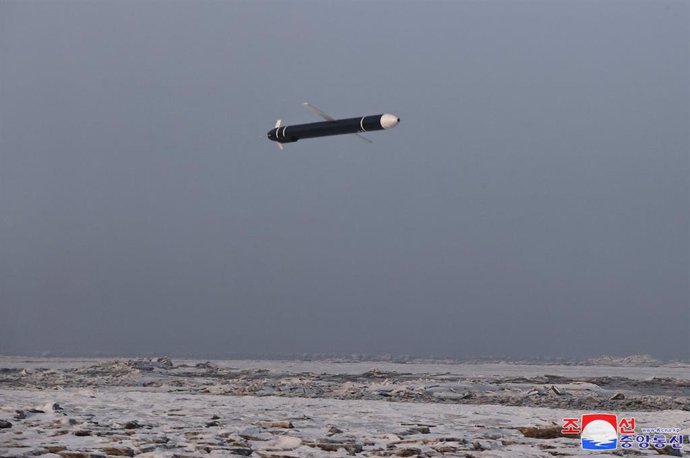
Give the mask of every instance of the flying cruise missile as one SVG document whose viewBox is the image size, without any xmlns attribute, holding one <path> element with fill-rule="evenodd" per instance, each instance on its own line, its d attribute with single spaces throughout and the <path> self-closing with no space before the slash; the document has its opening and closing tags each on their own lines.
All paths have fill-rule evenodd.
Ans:
<svg viewBox="0 0 690 458">
<path fill-rule="evenodd" d="M 370 143 L 371 141 L 360 133 L 393 128 L 401 121 L 396 115 L 386 113 L 382 114 L 342 119 L 337 119 L 325 113 L 313 105 L 306 102 L 302 104 L 326 121 L 286 126 L 281 126 L 281 119 L 277 120 L 273 129 L 269 130 L 267 134 L 268 139 L 276 142 L 280 149 L 284 149 L 282 144 L 295 142 L 302 139 L 345 134 L 353 134 Z"/>
</svg>

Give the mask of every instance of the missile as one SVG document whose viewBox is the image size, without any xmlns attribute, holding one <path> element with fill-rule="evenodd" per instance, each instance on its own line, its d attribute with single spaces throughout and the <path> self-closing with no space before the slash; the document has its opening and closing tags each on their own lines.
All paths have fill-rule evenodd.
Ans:
<svg viewBox="0 0 690 458">
<path fill-rule="evenodd" d="M 277 120 L 274 128 L 267 132 L 268 140 L 275 141 L 282 150 L 284 143 L 292 143 L 302 139 L 345 134 L 353 134 L 370 143 L 372 141 L 360 134 L 362 133 L 393 128 L 401 121 L 398 116 L 388 113 L 341 119 L 337 119 L 325 113 L 313 105 L 306 102 L 302 104 L 326 121 L 286 126 L 281 126 L 281 119 Z"/>
</svg>

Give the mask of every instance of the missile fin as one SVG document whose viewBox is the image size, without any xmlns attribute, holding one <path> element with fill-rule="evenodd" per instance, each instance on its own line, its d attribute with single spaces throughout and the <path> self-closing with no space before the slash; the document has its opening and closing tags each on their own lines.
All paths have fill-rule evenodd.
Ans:
<svg viewBox="0 0 690 458">
<path fill-rule="evenodd" d="M 357 133 L 353 133 L 353 135 L 354 135 L 366 142 L 371 144 L 374 142 L 365 136 L 361 134 Z"/>
<path fill-rule="evenodd" d="M 328 121 L 335 121 L 336 119 L 330 115 L 324 112 L 315 106 L 311 104 L 308 102 L 304 102 L 303 104 L 306 108 L 310 110 L 318 116 L 319 116 Z"/>
</svg>

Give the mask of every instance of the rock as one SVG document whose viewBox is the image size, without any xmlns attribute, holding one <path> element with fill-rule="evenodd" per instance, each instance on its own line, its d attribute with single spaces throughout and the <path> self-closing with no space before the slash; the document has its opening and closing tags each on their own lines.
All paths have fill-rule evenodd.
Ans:
<svg viewBox="0 0 690 458">
<path fill-rule="evenodd" d="M 65 450 L 57 453 L 63 458 L 105 458 L 105 455 L 97 453 L 88 452 L 74 451 Z"/>
<path fill-rule="evenodd" d="M 142 427 L 141 423 L 140 425 L 137 420 L 131 420 L 133 421 L 128 421 L 128 422 L 124 424 L 124 428 L 127 429 L 137 429 Z"/>
<path fill-rule="evenodd" d="M 336 442 L 316 442 L 307 444 L 311 447 L 317 447 L 326 452 L 336 452 L 345 444 L 341 444 Z"/>
<path fill-rule="evenodd" d="M 533 395 L 543 396 L 547 394 L 547 392 L 546 391 L 535 388 L 527 392 L 526 396 L 535 396 Z"/>
<path fill-rule="evenodd" d="M 262 441 L 270 440 L 273 436 L 271 433 L 265 432 L 262 428 L 254 426 L 254 427 L 245 428 L 236 434 L 243 439 L 247 440 Z"/>
<path fill-rule="evenodd" d="M 269 451 L 276 450 L 290 450 L 294 449 L 298 447 L 302 444 L 302 440 L 298 437 L 286 436 L 282 436 L 272 441 L 266 442 L 262 447 Z"/>
<path fill-rule="evenodd" d="M 231 448 L 227 451 L 231 453 L 231 454 L 243 456 L 250 456 L 253 454 L 253 450 L 250 448 Z"/>
<path fill-rule="evenodd" d="M 502 443 L 500 441 L 490 440 L 479 439 L 472 442 L 472 446 L 474 450 L 480 451 L 493 450 L 498 449 L 502 447 Z"/>
<path fill-rule="evenodd" d="M 328 436 L 334 436 L 332 435 L 343 433 L 343 431 L 333 425 L 330 425 L 328 430 L 326 434 Z"/>
<path fill-rule="evenodd" d="M 301 457 L 297 453 L 288 451 L 260 451 L 256 453 L 261 457 L 259 458 L 297 458 Z"/>
<path fill-rule="evenodd" d="M 552 384 L 551 389 L 556 395 L 560 395 L 559 396 L 564 394 L 564 392 L 554 385 L 553 386 Z"/>
<path fill-rule="evenodd" d="M 610 399 L 611 401 L 620 400 L 621 400 L 625 399 L 625 395 L 623 393 L 619 392 L 616 392 Z"/>
<path fill-rule="evenodd" d="M 429 434 L 431 429 L 427 426 L 414 426 L 399 434 L 400 436 L 404 436 L 416 434 Z"/>
<path fill-rule="evenodd" d="M 124 456 L 133 457 L 135 453 L 133 449 L 129 447 L 118 447 L 112 446 L 114 447 L 106 447 L 100 450 L 107 455 L 114 456 Z"/>
<path fill-rule="evenodd" d="M 400 436 L 396 434 L 388 433 L 389 434 L 385 434 L 378 436 L 376 437 L 378 437 L 385 440 L 389 442 L 396 442 L 402 440 Z"/>
<path fill-rule="evenodd" d="M 399 450 L 395 450 L 395 456 L 405 457 L 418 456 L 421 454 L 421 449 L 417 448 L 410 447 L 408 448 L 404 448 Z"/>
<path fill-rule="evenodd" d="M 683 456 L 682 454 L 682 450 L 680 449 L 674 449 L 669 446 L 664 447 L 666 448 L 660 449 L 655 449 L 657 453 L 661 455 L 678 456 Z"/>
<path fill-rule="evenodd" d="M 289 421 L 263 421 L 254 423 L 258 426 L 268 427 L 275 428 L 281 428 L 290 429 L 294 428 L 293 424 Z"/>
<path fill-rule="evenodd" d="M 385 378 L 386 374 L 382 372 L 375 368 L 366 372 L 361 375 L 364 378 Z"/>
<path fill-rule="evenodd" d="M 48 452 L 53 453 L 57 453 L 66 450 L 66 447 L 64 446 L 46 446 L 42 447 L 45 448 Z"/>
<path fill-rule="evenodd" d="M 544 439 L 552 439 L 562 437 L 577 439 L 580 437 L 576 434 L 563 434 L 561 428 L 562 427 L 554 426 L 552 427 L 519 427 L 515 429 L 519 430 L 525 437 L 531 438 Z"/>
<path fill-rule="evenodd" d="M 15 410 L 16 413 L 14 417 L 17 420 L 25 419 L 26 417 L 26 413 L 22 410 Z"/>
<path fill-rule="evenodd" d="M 211 420 L 219 420 L 220 418 L 219 416 L 214 414 L 211 418 Z"/>
<path fill-rule="evenodd" d="M 460 437 L 448 436 L 444 436 L 442 437 L 438 437 L 431 439 L 435 442 L 445 443 L 450 442 L 455 442 L 459 444 L 467 445 L 468 444 L 468 440 L 464 438 Z"/>
<path fill-rule="evenodd" d="M 0 420 L 0 429 L 7 429 L 12 427 L 12 423 L 6 420 Z"/>
<path fill-rule="evenodd" d="M 257 390 L 256 390 L 254 394 L 258 396 L 269 396 L 274 395 L 276 391 L 273 387 L 267 386 L 263 387 L 262 387 Z"/>
<path fill-rule="evenodd" d="M 486 447 L 483 445 L 486 445 L 479 442 L 481 441 L 477 440 L 474 440 L 472 443 L 472 448 L 475 450 L 479 451 L 490 450 L 491 448 L 490 446 Z"/>
<path fill-rule="evenodd" d="M 76 436 L 82 437 L 87 436 L 91 436 L 91 431 L 87 430 L 78 430 L 73 433 Z"/>
<path fill-rule="evenodd" d="M 436 391 L 438 392 L 433 392 L 432 396 L 435 398 L 445 400 L 460 400 L 467 399 L 472 397 L 472 393 L 466 392 L 462 393 L 458 393 L 449 391 Z"/>
<path fill-rule="evenodd" d="M 86 452 L 70 451 L 64 450 L 58 453 L 61 457 L 66 458 L 90 458 L 90 454 Z"/>
<path fill-rule="evenodd" d="M 220 422 L 215 420 L 208 422 L 205 425 L 205 427 L 216 427 L 220 426 Z"/>
<path fill-rule="evenodd" d="M 193 431 L 186 431 L 182 434 L 186 437 L 185 438 L 191 441 L 193 441 L 198 440 L 200 435 L 201 436 L 205 434 L 201 431 L 197 431 L 195 430 Z"/>
<path fill-rule="evenodd" d="M 56 402 L 50 402 L 48 403 L 42 407 L 42 410 L 48 412 L 60 411 L 65 410 Z"/>
<path fill-rule="evenodd" d="M 363 449 L 362 444 L 355 442 L 343 442 L 324 439 L 320 441 L 316 442 L 307 442 L 304 444 L 312 447 L 319 448 L 322 450 L 329 452 L 336 452 L 341 448 L 346 450 L 348 454 L 355 455 L 353 454 L 360 453 Z"/>
</svg>

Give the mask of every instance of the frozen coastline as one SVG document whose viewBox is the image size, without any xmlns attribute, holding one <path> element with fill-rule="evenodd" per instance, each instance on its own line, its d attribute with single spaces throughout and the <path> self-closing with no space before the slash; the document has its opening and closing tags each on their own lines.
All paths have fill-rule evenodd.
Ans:
<svg viewBox="0 0 690 458">
<path fill-rule="evenodd" d="M 524 433 L 524 427 L 552 431 L 560 426 L 561 419 L 592 411 L 607 411 L 637 418 L 638 427 L 680 427 L 685 435 L 690 431 L 690 368 L 682 364 L 653 367 L 536 365 L 502 363 L 482 364 L 456 364 L 300 361 L 204 361 L 155 359 L 52 359 L 0 357 L 0 419 L 11 423 L 11 427 L 0 429 L 0 456 L 55 454 L 61 456 L 143 455 L 148 456 L 327 456 L 547 456 L 584 454 L 576 437 L 536 438 Z M 639 453 L 657 455 L 653 449 Z"/>
</svg>

